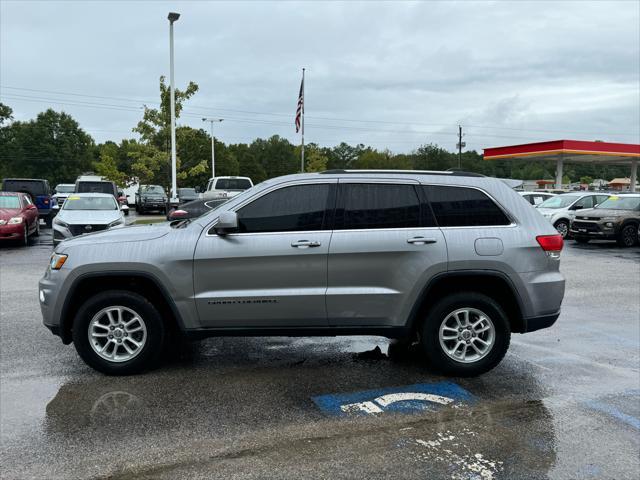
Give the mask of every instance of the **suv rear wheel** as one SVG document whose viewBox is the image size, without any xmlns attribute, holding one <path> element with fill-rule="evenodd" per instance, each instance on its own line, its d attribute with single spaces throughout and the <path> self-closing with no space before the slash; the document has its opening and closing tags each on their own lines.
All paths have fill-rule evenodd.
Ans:
<svg viewBox="0 0 640 480">
<path fill-rule="evenodd" d="M 628 224 L 623 227 L 620 232 L 618 236 L 617 241 L 618 245 L 625 247 L 631 247 L 637 242 L 638 238 L 638 227 L 633 224 Z"/>
<path fill-rule="evenodd" d="M 443 373 L 455 376 L 475 376 L 486 372 L 498 365 L 506 353 L 510 342 L 510 327 L 506 316 L 500 305 L 490 297 L 474 292 L 462 292 L 445 297 L 435 304 L 428 312 L 422 327 L 421 342 L 424 352 L 432 366 Z"/>
<path fill-rule="evenodd" d="M 142 296 L 128 291 L 109 291 L 92 296 L 81 306 L 74 320 L 72 335 L 75 348 L 84 361 L 96 370 L 109 375 L 128 375 L 153 367 L 157 362 L 162 351 L 165 338 L 165 328 L 162 317 L 152 304 Z"/>
</svg>

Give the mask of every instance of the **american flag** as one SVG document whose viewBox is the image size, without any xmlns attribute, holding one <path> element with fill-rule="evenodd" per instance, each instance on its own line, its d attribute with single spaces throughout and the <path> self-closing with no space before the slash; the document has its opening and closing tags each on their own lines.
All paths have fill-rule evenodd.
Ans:
<svg viewBox="0 0 640 480">
<path fill-rule="evenodd" d="M 302 78 L 298 99 L 295 119 L 296 134 L 300 131 L 301 125 L 301 119 L 304 108 L 304 77 Z"/>
</svg>

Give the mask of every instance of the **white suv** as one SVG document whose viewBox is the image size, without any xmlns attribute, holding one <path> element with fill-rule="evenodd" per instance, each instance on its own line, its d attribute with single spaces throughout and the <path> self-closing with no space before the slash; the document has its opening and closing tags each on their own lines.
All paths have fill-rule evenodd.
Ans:
<svg viewBox="0 0 640 480">
<path fill-rule="evenodd" d="M 227 176 L 213 177 L 208 182 L 206 190 L 203 195 L 203 198 L 207 200 L 216 199 L 226 199 L 231 198 L 245 190 L 253 187 L 253 182 L 249 177 Z"/>
<path fill-rule="evenodd" d="M 588 192 L 572 192 L 555 196 L 543 202 L 537 206 L 538 211 L 548 220 L 551 222 L 564 239 L 569 233 L 569 228 L 572 220 L 574 219 L 576 210 L 592 208 L 601 203 L 609 197 L 608 194 Z"/>
</svg>

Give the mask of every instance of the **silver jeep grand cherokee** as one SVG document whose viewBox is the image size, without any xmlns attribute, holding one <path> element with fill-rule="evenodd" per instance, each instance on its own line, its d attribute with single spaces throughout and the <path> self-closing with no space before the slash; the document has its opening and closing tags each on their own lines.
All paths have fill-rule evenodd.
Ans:
<svg viewBox="0 0 640 480">
<path fill-rule="evenodd" d="M 374 335 L 418 341 L 432 367 L 446 374 L 465 376 L 478 375 L 496 366 L 506 354 L 512 332 L 523 333 L 551 326 L 559 315 L 565 282 L 559 271 L 559 257 L 563 244 L 557 232 L 527 201 L 496 179 L 460 172 L 377 171 L 328 171 L 324 173 L 291 175 L 267 180 L 198 218 L 151 226 L 136 226 L 69 239 L 58 246 L 38 287 L 44 324 L 66 344 L 73 342 L 80 356 L 92 367 L 107 374 L 131 374 L 151 367 L 159 360 L 166 345 L 179 335 L 195 338 L 225 335 L 285 335 L 289 336 Z"/>
</svg>

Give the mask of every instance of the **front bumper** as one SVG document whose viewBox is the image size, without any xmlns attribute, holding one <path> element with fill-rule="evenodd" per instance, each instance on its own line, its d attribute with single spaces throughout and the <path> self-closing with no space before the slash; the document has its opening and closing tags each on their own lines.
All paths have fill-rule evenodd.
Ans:
<svg viewBox="0 0 640 480">
<path fill-rule="evenodd" d="M 24 222 L 19 224 L 15 224 L 9 225 L 10 224 L 0 225 L 0 241 L 5 240 L 14 240 L 18 239 L 22 237 L 24 232 Z"/>
<path fill-rule="evenodd" d="M 615 239 L 618 232 L 618 224 L 611 222 L 598 222 L 579 220 L 574 220 L 571 224 L 569 232 L 575 237 L 583 237 L 605 239 Z"/>
</svg>

